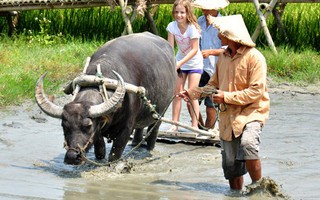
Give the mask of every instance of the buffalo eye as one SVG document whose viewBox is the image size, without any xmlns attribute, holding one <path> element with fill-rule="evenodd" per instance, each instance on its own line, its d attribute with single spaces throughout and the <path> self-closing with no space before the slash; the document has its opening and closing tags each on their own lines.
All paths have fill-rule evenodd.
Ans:
<svg viewBox="0 0 320 200">
<path fill-rule="evenodd" d="M 84 120 L 83 118 L 83 123 L 82 123 L 84 127 L 87 127 L 92 126 L 92 120 L 89 118 L 85 118 Z"/>
</svg>

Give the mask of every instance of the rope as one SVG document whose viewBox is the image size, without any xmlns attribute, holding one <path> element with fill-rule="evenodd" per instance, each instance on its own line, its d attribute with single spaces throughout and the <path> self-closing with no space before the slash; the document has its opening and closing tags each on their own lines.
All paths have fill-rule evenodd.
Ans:
<svg viewBox="0 0 320 200">
<path fill-rule="evenodd" d="M 148 132 L 147 132 L 145 137 L 133 148 L 125 155 L 122 157 L 124 158 L 128 156 L 130 154 L 136 149 L 140 147 L 143 142 L 145 142 L 146 138 L 148 138 L 156 125 L 162 120 L 160 120 L 164 115 L 171 103 L 176 96 L 175 94 L 170 100 L 169 102 L 162 113 L 161 114 L 161 115 L 158 114 L 155 109 L 155 106 L 151 104 L 149 100 L 144 96 L 141 96 L 141 97 L 145 102 L 145 104 L 149 107 L 151 112 L 153 113 L 153 117 L 157 120 Z"/>
<path fill-rule="evenodd" d="M 214 107 L 216 114 L 216 118 L 214 123 L 211 128 L 210 126 L 209 128 L 203 126 L 200 122 L 198 118 L 197 117 L 198 127 L 199 125 L 202 129 L 206 130 L 214 128 L 217 121 L 219 121 L 219 112 L 225 112 L 227 109 L 226 103 L 223 103 L 224 108 L 222 111 L 221 106 L 222 105 L 214 103 Z M 202 100 L 206 98 L 208 96 L 213 94 L 217 94 L 217 90 L 215 88 L 209 89 L 211 88 L 205 88 L 208 90 L 202 92 L 200 96 L 201 101 Z M 190 103 L 192 109 L 193 115 L 194 113 L 196 117 L 197 116 L 194 108 L 192 104 L 193 103 Z M 187 102 L 190 102 L 191 100 L 188 96 L 187 98 Z M 204 95 L 206 96 L 202 97 L 204 93 Z"/>
<path fill-rule="evenodd" d="M 165 108 L 161 114 L 158 113 L 155 108 L 157 106 L 150 103 L 152 102 L 146 97 L 144 92 L 138 91 L 137 94 L 142 100 L 152 114 L 152 116 L 156 121 L 146 134 L 144 138 L 134 147 L 127 153 L 118 159 L 111 162 L 101 163 L 96 162 L 90 159 L 85 156 L 85 150 L 89 144 L 89 143 L 93 141 L 93 138 L 96 132 L 96 130 L 92 133 L 89 139 L 89 140 L 83 148 L 81 148 L 78 144 L 78 149 L 74 148 L 71 148 L 67 146 L 66 141 L 64 147 L 68 150 L 73 150 L 77 152 L 80 151 L 80 156 L 86 161 L 98 166 L 110 166 L 110 165 L 119 161 L 122 160 L 127 157 L 134 151 L 141 146 L 150 135 L 154 128 L 159 122 L 161 118 L 162 118 L 172 102 L 177 96 L 177 94 L 173 95 Z M 219 117 L 218 113 L 226 111 L 226 106 L 224 102 L 224 110 L 221 110 L 220 105 L 217 106 L 217 110 L 215 106 L 216 114 L 216 118 L 215 122 L 213 126 L 214 127 L 216 123 L 219 119 Z M 202 93 L 207 96 L 211 94 L 217 93 L 218 92 L 214 89 Z M 209 130 L 207 128 L 202 126 L 197 117 L 197 119 L 198 125 L 205 130 Z M 192 104 L 190 103 L 193 112 L 196 116 L 195 110 Z M 191 100 L 188 96 L 187 98 L 187 102 L 190 102 Z M 100 77 L 102 74 L 97 73 L 96 76 Z"/>
<path fill-rule="evenodd" d="M 135 150 L 140 147 L 143 142 L 145 142 L 146 138 L 148 138 L 156 125 L 158 124 L 160 120 L 164 115 L 176 95 L 173 96 L 170 100 L 170 101 L 165 108 L 161 115 L 158 114 L 155 109 L 155 105 L 152 105 L 150 100 L 147 99 L 143 94 L 139 94 L 140 97 L 149 108 L 151 113 L 153 113 L 152 115 L 156 120 L 156 121 L 149 131 L 147 133 L 145 137 L 133 148 L 127 153 L 120 158 L 116 160 L 111 162 L 101 163 L 96 162 L 90 159 L 85 156 L 84 151 L 85 148 L 81 148 L 79 147 L 81 158 L 95 165 L 100 166 L 110 166 L 110 165 L 125 159 L 128 156 Z M 65 146 L 66 149 L 72 149 L 76 151 L 78 150 L 74 148 L 69 148 Z M 87 146 L 89 142 L 85 145 L 86 146 Z"/>
</svg>

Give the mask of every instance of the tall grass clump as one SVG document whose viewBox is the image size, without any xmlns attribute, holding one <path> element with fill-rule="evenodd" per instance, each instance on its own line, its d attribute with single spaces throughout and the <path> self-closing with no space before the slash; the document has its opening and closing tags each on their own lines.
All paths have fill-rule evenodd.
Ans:
<svg viewBox="0 0 320 200">
<path fill-rule="evenodd" d="M 306 50 L 302 52 L 296 52 L 290 48 L 284 47 L 279 47 L 278 50 L 278 54 L 274 54 L 270 49 L 260 49 L 266 58 L 268 66 L 268 74 L 273 77 L 279 80 L 291 82 L 299 85 L 308 84 L 314 84 L 320 82 L 320 61 L 319 54 L 311 50 Z"/>
<path fill-rule="evenodd" d="M 125 28 L 120 8 L 111 9 L 106 7 L 99 8 L 52 10 L 21 11 L 16 33 L 10 38 L 6 36 L 7 32 L 6 28 L 0 29 L 0 106 L 19 103 L 27 99 L 34 98 L 34 89 L 36 81 L 41 74 L 47 71 L 49 72 L 45 82 L 48 93 L 54 93 L 61 92 L 61 86 L 81 72 L 86 58 L 105 42 L 120 36 Z M 282 80 L 299 84 L 318 83 L 320 78 L 320 59 L 319 55 L 320 47 L 320 3 L 299 3 L 295 4 L 289 3 L 286 7 L 282 16 L 282 21 L 284 25 L 287 38 L 279 31 L 272 14 L 268 19 L 267 24 L 279 54 L 274 54 L 267 45 L 263 32 L 261 32 L 257 41 L 257 47 L 265 55 L 268 66 L 268 75 L 278 80 Z M 242 14 L 245 22 L 250 33 L 253 33 L 258 23 L 258 17 L 252 3 L 231 3 L 226 9 L 221 11 L 222 15 Z M 167 38 L 166 26 L 173 20 L 171 13 L 173 5 L 159 5 L 157 10 L 154 14 L 154 21 L 161 37 Z M 145 18 L 139 16 L 133 23 L 133 32 L 151 31 Z M 0 26 L 7 27 L 6 21 L 0 17 Z M 196 16 L 201 16 L 201 10 L 195 9 Z"/>
<path fill-rule="evenodd" d="M 60 88 L 62 84 L 71 79 L 75 73 L 79 73 L 83 67 L 86 57 L 91 55 L 101 44 L 95 43 L 72 41 L 68 42 L 68 45 L 58 43 L 47 45 L 39 43 L 27 43 L 25 38 L 18 38 L 14 39 L 2 38 L 0 42 L 0 106 L 4 106 L 10 104 L 17 104 L 27 99 L 33 98 L 34 92 L 35 84 L 40 75 L 48 70 L 47 80 L 50 84 L 45 85 L 49 92 L 52 91 L 56 91 Z"/>
<path fill-rule="evenodd" d="M 288 3 L 285 8 L 282 12 L 281 21 L 283 25 L 284 31 L 286 35 L 283 34 L 282 30 L 280 30 L 275 19 L 274 19 L 273 15 L 270 15 L 267 20 L 268 29 L 276 46 L 287 46 L 292 48 L 297 51 L 300 51 L 306 49 L 310 49 L 320 51 L 320 45 L 318 45 L 320 42 L 320 3 Z M 250 33 L 253 34 L 254 31 L 259 22 L 259 20 L 254 7 L 252 3 L 232 3 L 225 9 L 228 14 L 242 14 L 244 18 L 245 22 Z M 260 47 L 265 47 L 269 45 L 262 30 L 256 43 Z"/>
<path fill-rule="evenodd" d="M 167 33 L 166 28 L 168 24 L 172 21 L 173 21 L 172 10 L 172 6 L 174 5 L 159 5 L 158 11 L 155 13 L 154 18 L 155 23 L 159 33 L 161 37 L 165 38 L 166 40 L 167 36 Z"/>
<path fill-rule="evenodd" d="M 113 10 L 108 7 L 102 7 L 98 8 L 93 8 L 53 10 L 37 10 L 27 11 L 21 12 L 18 27 L 18 35 L 28 30 L 32 30 L 35 32 L 39 32 L 40 28 L 39 24 L 34 19 L 41 18 L 45 18 L 51 21 L 51 25 L 47 30 L 54 35 L 62 34 L 68 37 L 72 37 L 84 40 L 102 40 L 106 41 L 114 38 L 120 36 L 123 30 L 124 24 L 122 17 L 120 8 L 118 6 Z"/>
<path fill-rule="evenodd" d="M 35 19 L 46 19 L 52 21 L 48 30 L 52 35 L 56 35 L 60 34 L 69 37 L 79 38 L 82 40 L 95 40 L 106 41 L 118 37 L 122 34 L 125 25 L 121 14 L 121 10 L 118 6 L 113 9 L 109 7 L 86 8 L 76 9 L 65 9 L 22 11 L 20 14 L 19 23 L 17 27 L 17 33 L 22 34 L 31 31 L 35 33 L 41 31 L 39 24 Z M 288 46 L 298 50 L 310 48 L 320 52 L 320 45 L 318 45 L 320 41 L 320 3 L 288 3 L 285 8 L 282 14 L 282 21 L 286 37 L 278 27 L 276 21 L 271 14 L 267 20 L 267 24 L 274 42 L 276 46 Z M 220 12 L 224 15 L 242 14 L 245 22 L 250 33 L 252 34 L 259 22 L 253 3 L 232 3 Z M 172 8 L 172 4 L 160 4 L 158 9 L 154 14 L 154 21 L 161 37 L 166 38 L 167 34 L 165 29 L 169 22 L 173 20 L 171 13 Z M 138 17 L 133 23 L 133 32 L 151 31 L 144 17 Z M 257 46 L 262 47 L 268 46 L 262 30 L 257 41 Z M 197 16 L 201 16 L 201 9 L 194 9 Z M 1 18 L 0 25 L 7 23 Z M 5 29 L 2 32 L 4 33 Z"/>
<path fill-rule="evenodd" d="M 282 19 L 286 32 L 288 36 L 287 44 L 292 47 L 299 50 L 309 48 L 313 49 L 320 52 L 320 3 L 304 3 L 302 4 L 294 3 L 292 4 L 288 4 L 285 9 Z M 285 39 L 282 37 L 277 37 L 278 41 L 280 39 Z"/>
</svg>

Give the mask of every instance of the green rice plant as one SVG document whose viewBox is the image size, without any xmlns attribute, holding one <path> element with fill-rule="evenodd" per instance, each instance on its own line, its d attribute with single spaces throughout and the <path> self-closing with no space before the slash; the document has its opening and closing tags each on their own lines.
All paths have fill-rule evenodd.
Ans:
<svg viewBox="0 0 320 200">
<path fill-rule="evenodd" d="M 98 40 L 104 40 L 104 41 L 120 36 L 123 30 L 124 24 L 121 13 L 120 8 L 115 8 L 115 10 L 112 10 L 108 7 L 103 7 L 99 8 L 72 9 L 56 10 L 39 10 L 25 11 L 20 14 L 20 18 L 19 23 L 17 28 L 18 30 L 18 34 L 24 33 L 20 31 L 24 29 L 24 32 L 31 30 L 34 32 L 40 32 L 41 30 L 40 26 L 36 23 L 35 18 L 45 18 L 51 21 L 51 25 L 48 30 L 52 35 L 56 35 L 61 34 L 78 38 L 80 38 L 83 40 L 90 40 L 94 38 Z"/>
<path fill-rule="evenodd" d="M 21 12 L 16 34 L 11 38 L 6 37 L 7 29 L 0 30 L 0 86 L 0 106 L 19 103 L 26 98 L 33 98 L 33 92 L 36 80 L 43 72 L 48 71 L 46 88 L 54 93 L 67 81 L 72 79 L 74 75 L 82 70 L 85 58 L 90 55 L 105 42 L 121 35 L 124 29 L 124 24 L 120 8 L 111 9 L 107 7 L 100 8 L 26 11 Z M 279 30 L 272 15 L 267 20 L 268 27 L 278 50 L 277 56 L 269 49 L 262 31 L 256 43 L 267 59 L 269 75 L 278 79 L 296 83 L 316 83 L 320 81 L 320 61 L 319 57 L 320 45 L 320 3 L 301 3 L 295 4 L 289 3 L 286 7 L 282 16 L 282 20 L 288 39 L 284 37 Z M 226 9 L 221 11 L 225 15 L 242 14 L 248 29 L 251 35 L 255 29 L 259 20 L 252 3 L 232 3 Z M 171 13 L 173 5 L 159 5 L 158 11 L 154 15 L 154 21 L 162 38 L 167 38 L 166 26 L 173 20 Z M 140 17 L 133 22 L 133 32 L 139 32 L 149 30 L 146 20 Z M 201 10 L 195 9 L 196 16 L 201 16 Z M 2 17 L 0 24 L 6 27 L 6 23 Z"/>
<path fill-rule="evenodd" d="M 165 5 L 160 5 L 157 12 L 155 13 L 154 18 L 155 23 L 159 33 L 161 37 L 166 38 L 167 38 L 167 33 L 166 28 L 168 24 L 172 21 L 173 21 L 173 17 L 171 13 L 172 13 L 172 6 L 174 5 L 167 4 Z"/>
<path fill-rule="evenodd" d="M 270 49 L 260 49 L 265 56 L 267 61 L 268 67 L 268 74 L 273 77 L 276 77 L 283 80 L 295 83 L 301 82 L 310 83 L 316 83 L 320 81 L 320 61 L 318 53 L 310 50 L 306 50 L 302 52 L 295 52 L 294 50 L 287 47 L 282 47 L 284 48 L 278 47 L 278 54 L 274 54 Z"/>
<path fill-rule="evenodd" d="M 285 8 L 282 14 L 281 20 L 283 24 L 284 30 L 286 32 L 287 38 L 283 34 L 277 25 L 273 15 L 270 15 L 267 20 L 267 24 L 269 31 L 276 46 L 287 46 L 291 47 L 297 51 L 305 49 L 314 49 L 319 52 L 320 46 L 316 44 L 320 43 L 320 3 L 288 3 Z M 228 14 L 242 14 L 245 22 L 250 34 L 253 34 L 254 31 L 259 22 L 259 19 L 256 13 L 254 5 L 251 3 L 232 3 L 225 9 Z M 256 42 L 259 47 L 267 47 L 268 45 L 263 31 L 261 31 L 257 41 Z"/>
<path fill-rule="evenodd" d="M 320 3 L 310 3 L 300 4 L 296 4 L 288 4 L 285 9 L 282 19 L 288 36 L 288 44 L 296 49 L 300 49 L 309 48 L 314 49 L 318 51 L 320 50 L 320 46 L 318 45 L 320 41 Z"/>
<path fill-rule="evenodd" d="M 116 7 L 112 9 L 108 7 L 100 7 L 96 8 L 42 10 L 24 11 L 20 13 L 19 23 L 17 29 L 17 34 L 23 34 L 30 30 L 34 33 L 41 32 L 41 26 L 33 19 L 40 18 L 45 18 L 51 21 L 48 31 L 49 35 L 56 35 L 61 34 L 65 37 L 70 37 L 79 38 L 83 41 L 88 40 L 95 40 L 106 41 L 120 36 L 124 29 L 124 23 L 120 8 Z M 267 23 L 270 33 L 276 46 L 286 45 L 293 48 L 298 51 L 306 48 L 320 50 L 320 18 L 320 3 L 288 3 L 282 15 L 282 21 L 287 38 L 282 33 L 279 29 L 273 15 L 268 16 Z M 224 15 L 242 14 L 250 34 L 252 34 L 259 22 L 253 3 L 232 3 L 220 12 Z M 172 4 L 161 4 L 154 16 L 154 21 L 161 37 L 166 38 L 167 34 L 165 29 L 169 22 L 173 20 L 171 13 L 172 8 Z M 145 18 L 137 18 L 133 23 L 133 32 L 142 32 L 148 30 L 147 22 Z M 262 30 L 256 42 L 258 47 L 267 47 L 268 44 Z M 195 9 L 196 17 L 201 15 L 201 9 Z M 1 32 L 4 33 L 5 29 Z"/>
<path fill-rule="evenodd" d="M 61 44 L 44 45 L 37 43 L 30 43 L 26 42 L 26 39 L 19 38 L 17 39 L 1 39 L 0 44 L 0 106 L 4 106 L 10 104 L 17 104 L 27 99 L 33 98 L 34 92 L 35 84 L 39 76 L 48 70 L 46 85 L 46 89 L 50 92 L 63 91 L 58 89 L 69 80 L 71 80 L 74 75 L 81 72 L 85 61 L 86 57 L 91 56 L 94 51 L 101 45 L 101 43 L 89 42 L 70 41 L 67 45 Z"/>
<path fill-rule="evenodd" d="M 0 38 L 0 106 L 19 104 L 27 99 L 34 99 L 34 90 L 35 84 L 40 75 L 47 71 L 48 73 L 44 84 L 46 88 L 47 94 L 62 94 L 62 86 L 67 82 L 75 78 L 82 70 L 84 66 L 85 59 L 98 49 L 104 42 L 90 41 L 83 41 L 74 39 L 64 43 L 56 43 L 49 45 L 45 45 L 38 43 L 30 43 L 22 36 L 14 38 L 4 37 Z M 320 83 L 320 60 L 319 53 L 309 50 L 297 52 L 286 46 L 281 46 L 277 48 L 279 54 L 275 54 L 268 48 L 259 48 L 265 56 L 268 64 L 268 75 L 277 80 L 285 81 L 297 84 Z"/>
</svg>

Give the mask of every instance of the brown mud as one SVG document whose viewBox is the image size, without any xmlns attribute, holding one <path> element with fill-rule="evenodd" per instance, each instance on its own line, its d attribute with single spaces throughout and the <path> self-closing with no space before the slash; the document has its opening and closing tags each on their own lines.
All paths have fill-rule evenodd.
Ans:
<svg viewBox="0 0 320 200">
<path fill-rule="evenodd" d="M 229 190 L 228 183 L 224 178 L 222 174 L 220 149 L 212 145 L 192 144 L 177 142 L 157 142 L 155 149 L 149 153 L 143 146 L 131 153 L 132 146 L 126 146 L 124 155 L 131 152 L 125 159 L 113 165 L 99 166 L 89 162 L 81 166 L 70 166 L 63 163 L 64 154 L 62 129 L 60 125 L 60 120 L 51 118 L 42 113 L 33 101 L 29 101 L 20 106 L 13 106 L 0 109 L 0 199 L 165 199 L 259 199 L 316 199 L 319 195 L 320 176 L 317 170 L 320 166 L 320 159 L 317 153 L 320 149 L 318 135 L 320 124 L 319 104 L 320 100 L 319 89 L 315 87 L 294 87 L 287 84 L 270 85 L 271 107 L 270 117 L 261 137 L 261 156 L 264 179 L 259 185 L 251 184 L 249 174 L 245 176 L 245 189 L 240 193 Z M 92 149 L 87 155 L 88 159 L 103 165 L 107 160 L 96 161 Z M 185 110 L 182 114 L 182 122 L 190 123 L 188 114 Z M 68 98 L 57 98 L 58 103 L 65 102 Z M 166 114 L 167 119 L 171 117 L 171 107 Z M 169 128 L 169 124 L 162 124 L 161 129 Z M 111 145 L 107 144 L 107 153 Z"/>
</svg>

